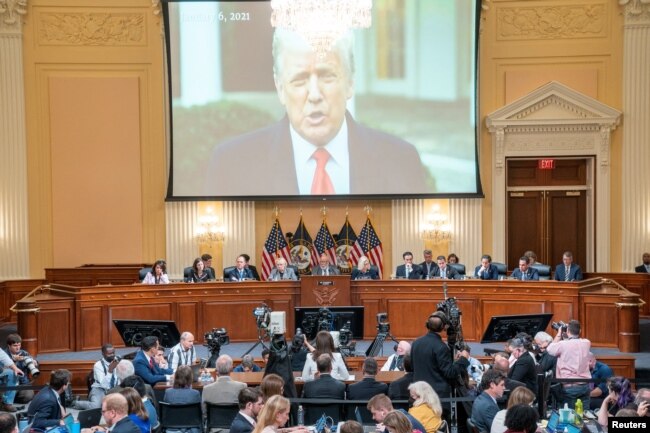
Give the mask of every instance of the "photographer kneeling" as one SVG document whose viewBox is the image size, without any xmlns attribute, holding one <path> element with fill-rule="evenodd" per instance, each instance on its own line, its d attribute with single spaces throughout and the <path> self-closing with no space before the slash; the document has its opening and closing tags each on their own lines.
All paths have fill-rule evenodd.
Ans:
<svg viewBox="0 0 650 433">
<path fill-rule="evenodd" d="M 580 338 L 581 327 L 580 322 L 572 319 L 566 327 L 558 327 L 557 334 L 552 342 L 547 348 L 547 352 L 551 355 L 557 357 L 556 379 L 591 379 L 591 374 L 589 368 L 589 355 L 591 344 L 589 340 Z M 581 399 L 584 407 L 589 407 L 590 389 L 588 382 L 568 382 L 562 384 L 562 391 L 560 397 L 560 405 L 567 404 L 571 408 L 573 408 L 577 399 Z M 567 331 L 565 335 L 563 331 Z"/>
<path fill-rule="evenodd" d="M 18 385 L 29 385 L 40 373 L 37 362 L 27 351 L 22 349 L 22 338 L 17 334 L 9 334 L 7 337 L 7 346 L 5 349 L 6 353 L 11 357 L 17 368 L 25 374 L 18 377 Z M 34 397 L 34 390 L 18 390 L 14 400 L 15 403 L 25 404 L 31 401 Z"/>
</svg>

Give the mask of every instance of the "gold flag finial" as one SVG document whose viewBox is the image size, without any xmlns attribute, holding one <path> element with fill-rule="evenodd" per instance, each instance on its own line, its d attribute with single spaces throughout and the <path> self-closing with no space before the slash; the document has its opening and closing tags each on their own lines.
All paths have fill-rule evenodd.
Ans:
<svg viewBox="0 0 650 433">
<path fill-rule="evenodd" d="M 367 205 L 363 208 L 366 212 L 366 213 L 368 217 L 372 211 L 372 207 L 369 205 Z"/>
<path fill-rule="evenodd" d="M 277 219 L 279 215 L 279 207 L 276 205 L 274 206 L 272 211 L 275 217 L 275 219 Z"/>
<path fill-rule="evenodd" d="M 323 217 L 324 218 L 326 217 L 328 209 L 326 206 L 322 206 L 320 209 L 321 214 Z"/>
</svg>

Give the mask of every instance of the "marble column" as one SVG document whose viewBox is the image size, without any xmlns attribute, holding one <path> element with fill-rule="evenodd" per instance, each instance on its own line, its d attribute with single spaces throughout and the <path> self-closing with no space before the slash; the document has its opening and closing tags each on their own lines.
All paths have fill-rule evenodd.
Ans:
<svg viewBox="0 0 650 433">
<path fill-rule="evenodd" d="M 403 264 L 402 254 L 406 251 L 411 251 L 414 255 L 414 262 L 419 263 L 422 256 L 421 252 L 423 245 L 423 240 L 421 234 L 421 229 L 423 222 L 423 200 L 419 199 L 413 199 L 409 200 L 393 200 L 391 208 L 392 226 L 392 259 L 393 269 L 384 269 L 384 279 L 389 278 L 394 272 L 397 265 Z"/>
<path fill-rule="evenodd" d="M 478 264 L 483 253 L 492 254 L 490 251 L 483 251 L 482 244 L 482 224 L 481 199 L 451 199 L 449 206 L 449 216 L 452 229 L 452 235 L 449 247 L 449 251 L 457 254 L 465 265 L 468 273 L 473 269 L 473 265 Z M 505 258 L 498 260 L 493 256 L 494 261 L 505 261 Z"/>
</svg>

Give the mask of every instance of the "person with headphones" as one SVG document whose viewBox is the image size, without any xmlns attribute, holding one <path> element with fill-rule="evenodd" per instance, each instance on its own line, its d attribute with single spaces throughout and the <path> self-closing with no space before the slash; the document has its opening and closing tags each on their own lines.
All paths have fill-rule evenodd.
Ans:
<svg viewBox="0 0 650 433">
<path fill-rule="evenodd" d="M 430 384 L 439 396 L 441 398 L 451 397 L 452 387 L 457 383 L 460 376 L 469 367 L 469 353 L 465 350 L 457 351 L 457 358 L 454 362 L 450 348 L 442 339 L 440 333 L 451 325 L 447 317 L 443 312 L 437 311 L 429 316 L 425 324 L 428 332 L 413 343 L 411 349 L 411 357 L 414 374 L 413 381 L 424 381 Z"/>
</svg>

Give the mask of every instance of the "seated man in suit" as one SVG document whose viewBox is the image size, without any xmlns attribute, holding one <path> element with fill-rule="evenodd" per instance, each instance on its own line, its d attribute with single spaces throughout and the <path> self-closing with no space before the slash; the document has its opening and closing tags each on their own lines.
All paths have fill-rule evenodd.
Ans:
<svg viewBox="0 0 650 433">
<path fill-rule="evenodd" d="M 237 404 L 240 391 L 248 386 L 246 383 L 235 381 L 230 377 L 233 367 L 233 361 L 231 357 L 227 355 L 220 355 L 216 362 L 216 368 L 217 378 L 215 382 L 208 385 L 203 388 L 202 398 L 203 406 L 205 403 L 226 404 Z"/>
<path fill-rule="evenodd" d="M 272 269 L 268 280 L 273 281 L 290 280 L 297 281 L 297 276 L 293 268 L 287 267 L 287 261 L 282 257 L 278 257 L 275 261 L 275 268 Z"/>
<path fill-rule="evenodd" d="M 376 269 L 371 266 L 369 259 L 365 256 L 361 256 L 358 262 L 357 267 L 352 270 L 351 276 L 351 280 L 374 279 L 379 279 L 379 275 Z"/>
<path fill-rule="evenodd" d="M 492 265 L 492 261 L 491 256 L 486 254 L 482 256 L 480 265 L 476 266 L 474 273 L 474 277 L 479 278 L 485 280 L 498 280 L 499 276 L 498 270 L 496 266 Z"/>
<path fill-rule="evenodd" d="M 206 253 L 201 255 L 201 258 L 204 264 L 204 267 L 206 271 L 210 276 L 210 280 L 214 280 L 216 274 L 214 269 L 212 266 L 212 256 Z"/>
<path fill-rule="evenodd" d="M 242 357 L 242 361 L 240 365 L 234 368 L 233 372 L 257 372 L 261 371 L 261 368 L 255 364 L 252 355 L 248 354 Z"/>
<path fill-rule="evenodd" d="M 410 352 L 403 356 L 403 368 L 405 375 L 398 379 L 391 382 L 388 388 L 388 395 L 391 400 L 406 400 L 410 399 L 410 393 L 408 388 L 411 383 L 413 383 L 413 370 Z"/>
<path fill-rule="evenodd" d="M 235 417 L 230 428 L 230 433 L 251 433 L 257 420 L 257 417 L 264 405 L 263 398 L 261 392 L 258 388 L 243 388 L 240 392 L 238 398 L 239 411 Z"/>
<path fill-rule="evenodd" d="M 640 273 L 650 273 L 650 253 L 645 252 L 642 257 L 643 263 L 635 268 L 635 272 Z"/>
<path fill-rule="evenodd" d="M 424 261 L 419 265 L 421 269 L 422 277 L 424 279 L 429 279 L 434 275 L 437 268 L 437 264 L 433 259 L 433 254 L 431 250 L 427 249 L 423 251 Z"/>
<path fill-rule="evenodd" d="M 155 336 L 147 336 L 142 339 L 141 348 L 136 354 L 134 358 L 133 363 L 135 374 L 141 377 L 145 383 L 153 386 L 159 382 L 167 382 L 173 374 L 175 372 L 170 368 L 164 369 L 158 366 L 155 359 L 159 345 L 158 338 Z"/>
<path fill-rule="evenodd" d="M 329 256 L 324 253 L 320 255 L 319 262 L 319 266 L 312 268 L 312 275 L 324 276 L 335 275 L 340 275 L 340 271 L 339 271 L 338 267 L 332 265 L 331 266 Z"/>
<path fill-rule="evenodd" d="M 579 281 L 583 279 L 583 278 L 580 266 L 574 263 L 573 262 L 573 257 L 572 252 L 566 251 L 563 255 L 563 264 L 557 265 L 555 273 L 555 281 Z"/>
<path fill-rule="evenodd" d="M 377 422 L 377 426 L 376 429 L 377 433 L 388 433 L 388 430 L 382 424 L 386 415 L 394 410 L 393 405 L 390 398 L 383 394 L 378 394 L 370 399 L 367 404 L 367 409 L 372 413 L 373 420 Z M 398 409 L 409 419 L 413 427 L 413 431 L 418 430 L 421 432 L 426 432 L 426 430 L 419 421 L 410 414 L 402 409 Z"/>
<path fill-rule="evenodd" d="M 388 389 L 388 385 L 382 382 L 378 382 L 375 378 L 378 368 L 377 362 L 375 359 L 370 357 L 365 359 L 362 368 L 363 379 L 360 381 L 348 386 L 347 398 L 350 400 L 366 400 L 378 394 L 387 394 Z"/>
<path fill-rule="evenodd" d="M 401 278 L 412 279 L 417 280 L 422 278 L 421 270 L 419 266 L 413 264 L 413 254 L 409 251 L 403 253 L 404 264 L 397 266 L 395 276 L 396 274 L 396 278 Z"/>
<path fill-rule="evenodd" d="M 251 273 L 254 279 L 259 281 L 260 277 L 256 268 L 256 267 L 250 264 L 250 257 L 247 253 L 242 253 L 241 255 L 245 260 L 245 266 Z"/>
<path fill-rule="evenodd" d="M 237 281 L 250 280 L 254 279 L 253 275 L 250 269 L 246 267 L 246 260 L 243 255 L 237 256 L 235 268 L 230 271 L 225 277 L 225 281 Z"/>
<path fill-rule="evenodd" d="M 140 433 L 141 431 L 139 427 L 129 418 L 128 403 L 125 397 L 119 393 L 114 393 L 106 396 L 102 402 L 101 410 L 106 424 L 109 428 L 111 433 Z"/>
<path fill-rule="evenodd" d="M 490 432 L 493 420 L 499 409 L 497 401 L 503 394 L 505 387 L 505 379 L 504 374 L 497 370 L 491 369 L 484 373 L 481 382 L 480 387 L 482 391 L 475 400 L 472 407 L 471 419 L 480 432 Z"/>
<path fill-rule="evenodd" d="M 526 255 L 519 258 L 519 267 L 512 272 L 511 277 L 514 279 L 524 281 L 539 281 L 539 274 L 538 270 L 534 268 L 529 266 L 529 259 Z"/>
<path fill-rule="evenodd" d="M 28 410 L 27 415 L 33 419 L 32 428 L 36 429 L 45 430 L 52 427 L 63 425 L 62 419 L 65 413 L 61 397 L 69 386 L 72 376 L 69 370 L 61 369 L 52 371 L 48 386 L 40 390 L 30 404 Z"/>
<path fill-rule="evenodd" d="M 9 413 L 0 413 L 0 433 L 19 433 L 16 417 Z"/>
<path fill-rule="evenodd" d="M 316 360 L 316 365 L 318 373 L 318 377 L 316 380 L 305 382 L 303 389 L 303 398 L 344 399 L 346 386 L 343 382 L 335 379 L 331 376 L 332 366 L 332 359 L 329 354 L 321 354 Z"/>
<path fill-rule="evenodd" d="M 434 271 L 433 278 L 452 279 L 460 279 L 461 277 L 459 273 L 452 267 L 448 265 L 445 256 L 441 255 L 437 257 L 438 268 Z"/>
</svg>

